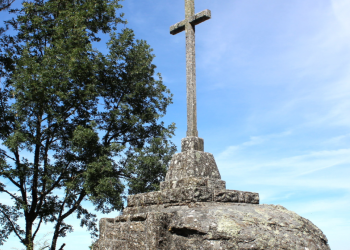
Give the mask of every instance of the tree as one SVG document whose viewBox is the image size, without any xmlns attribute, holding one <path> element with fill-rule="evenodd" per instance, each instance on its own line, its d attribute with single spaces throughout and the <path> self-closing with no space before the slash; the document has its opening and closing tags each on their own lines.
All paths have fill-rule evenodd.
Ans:
<svg viewBox="0 0 350 250">
<path fill-rule="evenodd" d="M 8 9 L 15 0 L 0 0 L 0 11 L 7 9 Z"/>
<path fill-rule="evenodd" d="M 6 240 L 10 233 L 15 233 L 28 250 L 34 248 L 33 243 L 42 223 L 54 223 L 51 250 L 55 250 L 58 237 L 63 237 L 73 229 L 66 219 L 74 213 L 91 232 L 96 235 L 96 216 L 81 205 L 83 200 L 90 200 L 98 211 L 105 213 L 123 208 L 127 183 L 131 193 L 156 190 L 163 179 L 170 156 L 177 148 L 168 140 L 174 134 L 175 124 L 166 126 L 160 121 L 172 99 L 169 90 L 163 85 L 161 77 L 155 78 L 155 66 L 152 62 L 154 56 L 149 45 L 144 40 L 136 40 L 132 30 L 124 29 L 116 33 L 117 24 L 124 24 L 123 16 L 115 13 L 121 6 L 117 0 L 35 0 L 24 3 L 16 18 L 5 22 L 6 28 L 0 30 L 0 73 L 3 80 L 0 93 L 0 139 L 3 145 L 0 149 L 0 196 L 8 195 L 13 200 L 13 204 L 0 204 L 0 245 Z M 109 52 L 105 55 L 92 48 L 92 43 L 101 40 L 97 35 L 101 32 L 110 34 L 110 40 L 107 45 Z M 18 222 L 19 217 L 24 217 L 25 225 L 22 229 Z M 17 32 L 14 36 L 8 34 L 11 29 Z"/>
</svg>

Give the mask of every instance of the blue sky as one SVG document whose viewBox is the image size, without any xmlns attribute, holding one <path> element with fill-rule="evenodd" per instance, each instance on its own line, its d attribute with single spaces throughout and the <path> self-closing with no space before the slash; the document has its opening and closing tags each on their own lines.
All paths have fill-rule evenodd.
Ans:
<svg viewBox="0 0 350 250">
<path fill-rule="evenodd" d="M 218 1 L 196 0 L 196 12 L 209 8 L 212 12 L 212 19 L 196 26 L 197 90 L 198 124 L 199 136 L 205 139 L 205 151 L 213 153 L 222 177 L 229 189 L 259 192 L 261 204 L 279 204 L 310 220 L 324 232 L 328 239 L 332 250 L 350 250 L 350 39 L 350 0 L 295 0 L 291 1 L 273 0 L 224 0 Z M 164 119 L 166 123 L 176 122 L 177 127 L 174 143 L 180 148 L 180 141 L 186 134 L 186 83 L 185 60 L 185 34 L 181 33 L 174 36 L 169 34 L 169 27 L 184 19 L 184 0 L 173 1 L 165 0 L 125 0 L 123 11 L 128 22 L 127 27 L 134 29 L 137 38 L 146 40 L 154 50 L 157 71 L 161 73 L 165 84 L 174 93 L 174 104 L 170 106 Z M 59 242 L 67 243 L 65 250 L 78 249 L 87 249 L 91 242 L 89 232 L 79 227 L 78 221 L 71 219 L 75 226 L 75 231 Z M 21 248 L 14 237 L 0 249 Z M 102 51 L 106 49 L 102 41 L 95 47 Z M 101 217 L 114 217 L 119 213 L 112 213 Z M 52 227 L 48 225 L 43 230 L 49 233 Z M 6 19 L 2 11 L 0 20 Z"/>
</svg>

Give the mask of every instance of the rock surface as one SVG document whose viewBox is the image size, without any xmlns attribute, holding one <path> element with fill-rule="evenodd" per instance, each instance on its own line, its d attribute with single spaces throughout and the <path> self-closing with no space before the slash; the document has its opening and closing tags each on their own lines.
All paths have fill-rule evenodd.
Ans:
<svg viewBox="0 0 350 250">
<path fill-rule="evenodd" d="M 140 194 L 132 195 L 128 196 L 128 203 L 127 207 L 123 212 L 132 210 L 138 213 L 145 210 L 147 206 L 154 205 L 166 205 L 183 204 L 197 202 L 225 202 L 244 203 L 259 204 L 259 194 L 257 193 L 243 191 L 231 190 L 216 190 L 211 188 L 205 187 L 200 188 L 197 187 L 193 188 L 178 188 L 165 190 L 156 192 L 152 192 Z"/>
<path fill-rule="evenodd" d="M 270 205 L 259 205 L 259 193 L 234 190 L 227 190 L 225 181 L 221 180 L 219 171 L 212 154 L 204 152 L 204 141 L 200 138 L 192 136 L 182 139 L 182 152 L 177 154 L 173 155 L 165 181 L 160 183 L 160 191 L 133 195 L 128 196 L 128 204 L 122 215 L 115 218 L 105 218 L 100 220 L 100 238 L 93 246 L 93 250 L 225 250 L 229 249 L 246 250 L 277 250 L 281 249 L 290 250 L 329 250 L 328 241 L 323 232 L 308 220 L 280 206 Z"/>
<path fill-rule="evenodd" d="M 184 138 L 181 140 L 181 152 L 189 151 L 194 150 L 200 151 L 204 151 L 204 142 L 203 138 L 201 138 L 193 136 L 189 136 Z"/>
<path fill-rule="evenodd" d="M 220 179 L 221 177 L 215 161 L 214 156 L 210 153 L 194 150 L 188 150 L 190 151 L 179 152 L 181 153 L 174 154 L 171 160 L 168 171 L 165 178 L 166 181 L 173 180 L 179 180 L 184 178 L 197 177 L 203 177 L 216 179 Z"/>
<path fill-rule="evenodd" d="M 313 224 L 308 220 L 286 209 L 282 206 L 232 203 L 199 202 L 178 206 L 170 206 L 158 205 L 148 206 L 144 213 L 136 213 L 124 211 L 123 215 L 112 219 L 100 219 L 100 237 L 98 245 L 93 249 L 106 250 L 125 249 L 132 250 L 150 249 L 188 250 L 245 249 L 249 250 L 265 249 L 326 250 L 330 249 L 328 245 L 326 236 Z"/>
</svg>

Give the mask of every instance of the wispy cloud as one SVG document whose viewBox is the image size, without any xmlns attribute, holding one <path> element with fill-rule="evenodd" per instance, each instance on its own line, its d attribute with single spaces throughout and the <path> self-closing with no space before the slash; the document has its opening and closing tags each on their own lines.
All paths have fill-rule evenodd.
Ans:
<svg viewBox="0 0 350 250">
<path fill-rule="evenodd" d="M 285 132 L 260 136 L 250 136 L 250 139 L 238 145 L 235 145 L 227 147 L 224 151 L 219 154 L 218 154 L 217 158 L 219 161 L 221 160 L 225 160 L 227 159 L 231 161 L 230 156 L 240 150 L 243 150 L 253 146 L 260 145 L 272 139 L 278 138 L 285 137 L 291 134 L 293 132 L 291 131 L 285 131 Z"/>
<path fill-rule="evenodd" d="M 322 212 L 333 211 L 337 210 L 338 211 L 347 212 L 349 207 L 350 207 L 350 196 L 344 196 L 340 197 L 336 197 L 334 198 L 328 197 L 325 199 L 321 199 L 317 200 L 309 201 L 306 203 L 299 203 L 295 205 L 295 208 L 297 208 L 299 212 L 303 213 L 304 214 Z"/>
<path fill-rule="evenodd" d="M 249 175 L 248 181 L 263 184 L 274 185 L 278 186 L 283 185 L 293 185 L 312 186 L 313 181 L 306 183 L 299 177 L 306 177 L 309 175 L 326 169 L 335 167 L 344 168 L 344 166 L 350 166 L 350 148 L 334 150 L 313 151 L 300 155 L 279 158 L 279 154 L 273 155 L 267 151 L 263 151 L 269 155 L 264 155 L 257 158 L 250 157 L 248 149 L 240 151 L 240 155 L 239 162 L 235 161 L 236 156 L 232 152 L 231 147 L 226 150 L 216 158 L 218 165 L 225 173 L 225 175 L 235 176 L 236 175 L 240 176 Z M 339 176 L 339 179 L 343 179 L 347 183 L 347 176 Z M 327 172 L 325 176 L 317 176 L 321 179 L 327 178 Z M 335 187 L 339 187 L 340 183 L 334 182 Z M 345 185 L 350 190 L 350 182 Z M 321 180 L 318 185 L 323 185 Z M 269 145 L 264 144 L 268 149 Z"/>
<path fill-rule="evenodd" d="M 332 5 L 334 13 L 336 17 L 342 25 L 345 31 L 350 35 L 350 18 L 349 14 L 350 8 L 350 2 L 346 0 L 331 0 Z"/>
</svg>

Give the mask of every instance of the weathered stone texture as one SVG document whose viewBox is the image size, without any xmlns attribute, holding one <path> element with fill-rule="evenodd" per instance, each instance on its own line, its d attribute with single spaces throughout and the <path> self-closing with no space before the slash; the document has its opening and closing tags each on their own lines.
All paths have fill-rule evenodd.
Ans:
<svg viewBox="0 0 350 250">
<path fill-rule="evenodd" d="M 107 250 L 115 250 L 119 249 L 128 250 L 133 249 L 137 250 L 148 249 L 158 249 L 164 245 L 161 242 L 167 232 L 167 224 L 169 224 L 169 220 L 172 216 L 171 214 L 154 212 L 156 213 L 133 214 L 135 215 L 121 216 L 117 217 L 113 220 L 104 218 L 100 220 L 100 238 L 94 246 L 94 249 Z"/>
<path fill-rule="evenodd" d="M 160 190 L 188 187 L 208 187 L 221 190 L 222 189 L 226 189 L 226 182 L 222 180 L 218 179 L 207 178 L 201 177 L 192 177 L 190 178 L 186 178 L 178 180 L 174 180 L 166 181 L 160 183 Z"/>
<path fill-rule="evenodd" d="M 174 35 L 179 33 L 183 31 L 185 31 L 185 26 L 187 22 L 188 22 L 193 25 L 197 25 L 200 24 L 200 23 L 210 19 L 211 17 L 211 11 L 207 9 L 205 10 L 200 12 L 196 14 L 191 16 L 187 19 L 181 21 L 175 24 L 170 27 L 170 34 Z"/>
<path fill-rule="evenodd" d="M 212 154 L 206 152 L 191 150 L 192 151 L 187 151 L 179 153 L 173 155 L 172 159 L 169 165 L 169 169 L 166 175 L 165 181 L 174 180 L 178 180 L 191 177 L 200 177 L 217 179 L 221 179 L 221 177 L 214 158 Z"/>
<path fill-rule="evenodd" d="M 196 187 L 192 188 L 181 188 L 167 189 L 160 191 L 146 193 L 133 195 L 129 195 L 127 199 L 128 207 L 141 207 L 153 205 L 158 205 L 180 203 L 207 202 L 225 202 L 242 203 L 246 203 L 259 204 L 259 194 L 257 193 L 241 191 L 233 190 L 218 190 L 207 187 Z"/>
<path fill-rule="evenodd" d="M 280 206 L 266 205 L 221 203 L 199 203 L 180 206 L 166 206 L 153 207 L 153 212 L 122 216 L 115 219 L 100 219 L 100 238 L 94 249 L 107 250 L 127 249 L 131 250 L 152 249 L 176 250 L 213 249 L 241 249 L 264 250 L 268 249 L 329 250 L 328 241 L 324 233 L 308 220 Z"/>
<path fill-rule="evenodd" d="M 196 94 L 196 72 L 195 49 L 195 25 L 205 21 L 211 18 L 211 14 L 210 10 L 206 10 L 199 13 L 195 14 L 195 7 L 194 0 L 185 0 L 185 20 L 182 21 L 170 27 L 170 33 L 174 35 L 185 30 L 186 36 L 186 68 L 187 110 L 187 130 L 186 135 L 198 137 L 197 124 L 197 117 Z"/>
<path fill-rule="evenodd" d="M 200 151 L 204 151 L 204 140 L 201 138 L 193 136 L 188 136 L 190 137 L 186 137 L 181 140 L 181 150 L 182 152 L 194 150 Z"/>
<path fill-rule="evenodd" d="M 205 9 L 207 10 L 204 10 L 192 16 L 188 19 L 191 24 L 193 25 L 197 25 L 205 21 L 210 19 L 211 17 L 211 11 L 209 9 Z"/>
<path fill-rule="evenodd" d="M 122 215 L 113 219 L 100 219 L 100 238 L 93 248 L 95 250 L 222 250 L 234 249 L 245 250 L 275 250 L 279 249 L 292 250 L 329 250 L 326 235 L 308 220 L 280 206 L 268 205 L 259 205 L 259 193 L 230 190 L 226 190 L 226 183 L 222 180 L 214 158 L 212 154 L 204 152 L 204 142 L 202 138 L 198 138 L 196 104 L 195 38 L 195 25 L 210 18 L 211 14 L 209 9 L 194 15 L 194 0 L 185 0 L 185 20 L 171 27 L 171 35 L 186 30 L 187 104 L 187 137 L 182 140 L 181 144 L 182 152 L 173 156 L 164 182 L 160 183 L 160 191 L 128 196 L 128 204 Z"/>
</svg>

